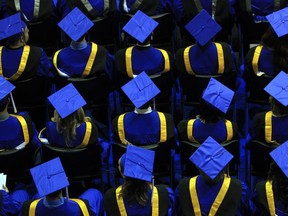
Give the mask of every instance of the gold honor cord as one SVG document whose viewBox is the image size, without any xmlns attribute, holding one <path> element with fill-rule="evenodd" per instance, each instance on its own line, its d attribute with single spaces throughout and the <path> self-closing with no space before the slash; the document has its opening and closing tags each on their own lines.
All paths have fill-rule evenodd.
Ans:
<svg viewBox="0 0 288 216">
<path fill-rule="evenodd" d="M 272 139 L 272 111 L 268 111 L 267 113 L 266 111 L 265 118 L 265 139 L 267 143 L 271 143 Z"/>
<path fill-rule="evenodd" d="M 25 117 L 19 116 L 21 115 L 16 115 L 10 114 L 10 116 L 17 118 L 20 123 L 22 128 L 23 134 L 25 145 L 27 145 L 30 141 L 29 133 L 27 124 L 24 118 Z"/>
<path fill-rule="evenodd" d="M 196 119 L 192 119 L 188 121 L 187 124 L 187 136 L 189 141 L 193 142 L 198 143 L 195 139 L 193 135 L 193 126 Z"/>
<path fill-rule="evenodd" d="M 227 119 L 225 123 L 226 125 L 227 137 L 226 141 L 228 141 L 232 139 L 233 137 L 233 129 L 232 122 L 228 120 Z"/>
<path fill-rule="evenodd" d="M 252 61 L 252 67 L 255 74 L 256 76 L 259 71 L 258 65 L 259 59 L 263 46 L 261 45 L 260 45 L 256 47 L 254 53 Z"/>
<path fill-rule="evenodd" d="M 274 197 L 272 187 L 272 183 L 271 181 L 267 181 L 265 185 L 266 193 L 267 200 L 270 213 L 271 216 L 275 216 L 276 215 L 275 208 Z"/>
</svg>

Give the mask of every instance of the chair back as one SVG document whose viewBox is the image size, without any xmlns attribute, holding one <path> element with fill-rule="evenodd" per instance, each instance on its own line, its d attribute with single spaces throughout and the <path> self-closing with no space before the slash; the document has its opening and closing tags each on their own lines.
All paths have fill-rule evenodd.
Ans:
<svg viewBox="0 0 288 216">
<path fill-rule="evenodd" d="M 192 163 L 189 159 L 194 152 L 199 148 L 201 144 L 188 141 L 181 141 L 180 144 L 180 158 L 181 164 L 182 176 L 190 176 L 188 177 L 194 176 L 199 174 L 197 167 Z M 222 146 L 235 157 L 229 162 L 229 174 L 234 176 L 234 175 L 238 176 L 238 173 L 239 169 L 238 169 L 240 161 L 240 145 L 239 140 L 232 140 L 225 142 L 221 143 Z"/>
<path fill-rule="evenodd" d="M 261 177 L 266 178 L 270 167 L 270 163 L 274 160 L 270 157 L 269 153 L 274 150 L 277 146 L 272 144 L 270 144 L 256 140 L 252 140 L 249 144 L 249 146 L 248 150 L 250 150 L 250 175 L 253 176 L 257 176 Z"/>
<path fill-rule="evenodd" d="M 105 73 L 103 73 L 96 76 L 89 78 L 70 78 L 58 76 L 55 78 L 56 90 L 58 90 L 70 83 L 72 83 L 87 103 L 86 107 L 97 107 L 102 105 L 107 105 L 108 96 L 111 90 L 111 86 L 109 78 Z"/>
<path fill-rule="evenodd" d="M 3 173 L 7 175 L 7 182 L 8 182 L 7 186 L 14 183 L 18 182 L 29 183 L 32 181 L 32 178 L 29 170 L 34 166 L 34 152 L 32 152 L 31 148 L 27 147 L 19 150 L 13 149 L 0 151 L 0 173 Z"/>
<path fill-rule="evenodd" d="M 59 157 L 62 163 L 64 169 L 69 180 L 70 181 L 78 181 L 99 178 L 102 180 L 102 165 L 101 154 L 102 150 L 100 145 L 93 144 L 89 145 L 85 148 L 63 148 L 57 147 L 50 145 L 44 144 L 42 147 L 42 162 L 45 162 L 57 157 Z"/>
</svg>

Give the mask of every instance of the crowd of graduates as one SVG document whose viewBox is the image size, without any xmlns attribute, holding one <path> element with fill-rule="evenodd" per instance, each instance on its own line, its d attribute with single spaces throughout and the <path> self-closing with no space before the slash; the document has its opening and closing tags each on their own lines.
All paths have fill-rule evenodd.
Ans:
<svg viewBox="0 0 288 216">
<path fill-rule="evenodd" d="M 2 151 L 30 149 L 35 157 L 35 165 L 30 170 L 33 181 L 28 184 L 16 182 L 0 190 L 0 215 L 222 215 L 288 215 L 287 193 L 288 173 L 286 162 L 288 132 L 286 127 L 288 120 L 287 74 L 288 70 L 288 30 L 287 25 L 288 9 L 286 1 L 235 1 L 172 0 L 144 1 L 138 0 L 102 1 L 77 1 L 69 0 L 33 1 L 1 0 L 0 7 L 0 147 Z M 43 145 L 50 145 L 62 148 L 86 148 L 93 145 L 100 146 L 102 163 L 109 163 L 114 142 L 127 146 L 127 151 L 119 158 L 117 171 L 123 180 L 121 185 L 108 185 L 105 191 L 84 187 L 77 199 L 69 196 L 69 180 L 59 158 L 43 162 L 40 153 Z M 239 139 L 244 140 L 246 149 L 251 148 L 251 140 L 258 140 L 274 147 L 267 157 L 273 158 L 265 177 L 253 185 L 229 174 L 229 162 L 235 157 L 220 144 Z M 153 144 L 171 145 L 172 154 L 179 153 L 181 140 L 199 144 L 199 148 L 188 158 L 197 168 L 198 175 L 181 179 L 176 185 L 161 184 L 160 179 L 154 179 L 153 172 L 155 152 L 144 147 Z M 44 113 L 30 110 L 17 110 L 17 102 L 13 97 L 19 83 L 36 77 L 46 80 L 49 85 Z M 108 80 L 107 92 L 88 92 L 89 96 L 102 97 L 112 103 L 99 112 L 87 107 L 96 101 L 86 101 L 84 95 L 69 81 L 96 78 L 103 76 Z M 113 17 L 115 32 L 115 44 L 112 50 L 99 41 L 90 41 L 92 29 L 96 19 Z M 197 107 L 185 118 L 181 96 L 187 94 L 185 99 L 189 101 L 188 93 L 191 88 L 190 78 L 198 75 L 210 78 L 197 101 Z M 157 37 L 156 30 L 160 25 L 153 16 L 165 14 L 172 14 L 173 32 L 169 47 L 155 47 L 152 39 Z M 269 81 L 257 94 L 265 100 L 266 107 L 255 106 L 256 113 L 250 112 L 243 125 L 237 114 L 246 106 L 246 99 L 264 76 Z M 59 34 L 53 50 L 48 50 L 35 31 L 30 34 L 28 29 L 39 23 L 58 29 Z M 131 15 L 125 24 L 120 20 L 127 14 Z M 67 81 L 60 87 L 56 85 L 62 79 Z M 54 38 L 54 32 L 45 32 L 49 37 Z M 21 97 L 32 97 L 23 91 Z M 108 132 L 103 136 L 103 123 Z M 229 116 L 232 109 L 236 118 Z M 113 113 L 105 110 L 114 107 Z M 130 108 L 125 111 L 124 103 Z"/>
</svg>

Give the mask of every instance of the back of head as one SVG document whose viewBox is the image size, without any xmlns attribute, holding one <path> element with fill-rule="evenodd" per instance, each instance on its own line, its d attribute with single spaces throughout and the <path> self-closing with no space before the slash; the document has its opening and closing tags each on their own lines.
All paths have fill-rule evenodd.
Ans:
<svg viewBox="0 0 288 216">
<path fill-rule="evenodd" d="M 273 97 L 271 96 L 270 95 L 269 100 L 271 107 L 272 113 L 277 116 L 277 115 L 279 116 L 288 115 L 288 107 L 286 106 L 285 106 Z"/>
<path fill-rule="evenodd" d="M 208 103 L 203 99 L 201 97 L 200 101 L 199 110 L 199 114 L 201 119 L 205 120 L 205 123 L 214 123 L 222 119 L 225 119 L 225 116 L 223 112 L 222 112 L 218 109 Z"/>
</svg>

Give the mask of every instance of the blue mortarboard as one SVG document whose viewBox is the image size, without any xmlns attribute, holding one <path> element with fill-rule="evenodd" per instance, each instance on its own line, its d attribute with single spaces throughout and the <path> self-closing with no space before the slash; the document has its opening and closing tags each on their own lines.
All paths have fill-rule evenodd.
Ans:
<svg viewBox="0 0 288 216">
<path fill-rule="evenodd" d="M 150 182 L 152 181 L 153 171 L 155 153 L 154 151 L 139 147 L 131 145 L 129 145 L 128 144 L 126 153 L 121 157 L 121 160 L 122 166 L 124 162 L 124 176 L 134 178 L 141 180 Z"/>
<path fill-rule="evenodd" d="M 59 158 L 56 158 L 30 169 L 31 174 L 36 187 L 40 196 L 42 197 L 61 189 L 65 188 L 65 187 L 69 186 L 69 183 L 66 175 L 60 160 Z"/>
<path fill-rule="evenodd" d="M 286 176 L 287 178 L 288 176 L 288 165 L 287 161 L 288 155 L 288 141 L 286 141 L 286 142 L 282 144 L 270 153 L 270 155 L 280 168 Z"/>
<path fill-rule="evenodd" d="M 234 95 L 234 91 L 233 91 L 224 85 L 220 82 L 213 78 L 211 78 L 208 84 L 206 89 L 204 91 L 202 98 L 207 102 L 218 109 L 224 113 L 226 113 L 229 108 L 229 107 Z"/>
<path fill-rule="evenodd" d="M 272 27 L 276 33 L 278 37 L 280 37 L 286 35 L 288 32 L 288 7 L 285 7 L 285 8 L 272 13 L 272 14 L 267 15 L 266 17 Z"/>
<path fill-rule="evenodd" d="M 26 24 L 21 20 L 21 16 L 20 13 L 16 13 L 16 14 L 10 16 L 4 19 L 0 20 L 0 40 L 5 39 L 7 39 L 11 41 L 16 40 L 21 36 L 23 32 L 23 28 L 26 28 Z"/>
<path fill-rule="evenodd" d="M 199 44 L 203 46 L 221 30 L 221 27 L 216 21 L 215 22 L 207 11 L 203 9 L 188 23 L 185 27 L 188 31 L 196 40 Z"/>
<path fill-rule="evenodd" d="M 288 76 L 285 72 L 281 71 L 264 89 L 265 91 L 285 106 L 287 106 L 288 104 Z"/>
<path fill-rule="evenodd" d="M 94 25 L 92 21 L 86 16 L 76 7 L 73 10 L 63 18 L 58 24 L 58 25 L 72 40 L 76 41 L 80 39 L 90 28 Z"/>
<path fill-rule="evenodd" d="M 14 88 L 15 90 L 15 86 L 7 80 L 1 76 L 0 77 L 0 102 L 1 104 L 1 100 L 7 96 Z"/>
<path fill-rule="evenodd" d="M 74 86 L 74 85 L 70 83 L 64 87 L 48 97 L 48 99 L 57 111 L 61 117 L 62 118 L 64 118 L 76 111 L 80 108 L 84 106 L 86 102 Z"/>
<path fill-rule="evenodd" d="M 143 43 L 147 38 L 153 31 L 158 25 L 158 22 L 157 22 L 147 15 L 139 10 L 136 13 L 123 28 L 124 31 L 140 42 Z"/>
<path fill-rule="evenodd" d="M 192 155 L 189 159 L 201 170 L 213 180 L 225 167 L 230 161 L 233 157 L 229 152 L 212 138 L 208 137 Z"/>
<path fill-rule="evenodd" d="M 144 71 L 123 86 L 122 85 L 122 89 L 127 96 L 135 106 L 135 107 L 139 108 L 140 107 L 149 101 L 157 95 L 160 91 L 158 88 Z"/>
</svg>

